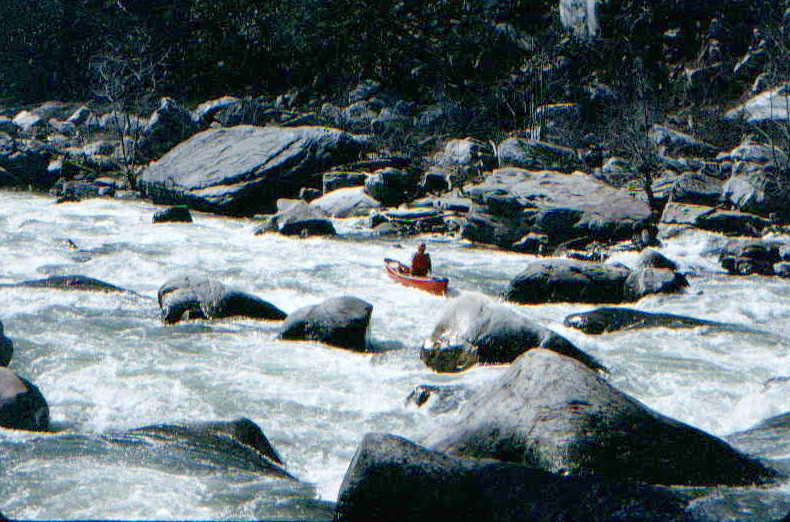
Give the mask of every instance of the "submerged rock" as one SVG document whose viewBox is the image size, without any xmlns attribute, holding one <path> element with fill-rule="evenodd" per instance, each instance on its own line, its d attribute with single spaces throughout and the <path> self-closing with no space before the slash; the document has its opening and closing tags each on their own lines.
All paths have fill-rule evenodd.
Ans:
<svg viewBox="0 0 790 522">
<path fill-rule="evenodd" d="M 571 357 L 594 369 L 604 369 L 600 363 L 558 334 L 530 320 L 506 306 L 492 303 L 479 296 L 467 295 L 455 300 L 440 318 L 430 338 L 420 352 L 421 359 L 429 366 L 438 372 L 452 372 L 465 370 L 477 363 L 490 364 L 510 363 L 525 351 L 535 348 L 546 348 Z"/>
<path fill-rule="evenodd" d="M 591 311 L 568 315 L 562 323 L 566 326 L 578 329 L 588 334 L 593 335 L 631 329 L 655 327 L 678 328 L 691 328 L 705 326 L 714 326 L 728 328 L 736 326 L 696 318 L 664 313 L 654 313 L 625 308 L 609 307 L 602 307 Z"/>
<path fill-rule="evenodd" d="M 419 446 L 405 439 L 388 434 L 370 433 L 365 436 L 348 468 L 339 492 L 335 521 L 471 521 L 512 522 L 530 520 L 601 521 L 624 520 L 662 521 L 688 521 L 695 520 L 686 512 L 687 498 L 668 489 L 642 484 L 626 483 L 597 478 L 564 477 L 531 467 L 479 459 L 453 457 Z"/>
<path fill-rule="evenodd" d="M 282 326 L 280 332 L 280 338 L 286 340 L 314 340 L 331 345 L 358 351 L 365 351 L 367 347 L 367 333 L 373 309 L 372 305 L 358 298 L 350 296 L 343 296 L 329 299 L 319 304 L 303 307 L 289 314 Z"/>
<path fill-rule="evenodd" d="M 733 240 L 724 246 L 719 255 L 719 261 L 724 269 L 735 275 L 746 275 L 757 274 L 769 276 L 775 275 L 774 266 L 781 261 L 780 251 L 783 246 L 779 243 L 764 241 L 741 241 Z"/>
<path fill-rule="evenodd" d="M 406 405 L 412 405 L 418 408 L 426 408 L 430 413 L 437 414 L 441 414 L 456 410 L 460 405 L 472 395 L 472 391 L 461 385 L 432 385 L 424 384 L 416 386 L 414 390 L 408 395 L 405 401 Z"/>
<path fill-rule="evenodd" d="M 152 219 L 152 223 L 177 222 L 191 223 L 193 220 L 188 207 L 184 206 L 174 206 L 156 212 Z"/>
<path fill-rule="evenodd" d="M 49 427 L 49 409 L 45 399 L 37 387 L 25 379 L 18 376 L 8 368 L 0 367 L 0 426 L 7 428 L 34 431 L 47 431 Z"/>
<path fill-rule="evenodd" d="M 547 350 L 538 349 L 529 351 L 517 359 L 506 374 L 477 394 L 463 406 L 458 424 L 447 431 L 434 433 L 426 442 L 429 446 L 455 455 L 495 459 L 532 465 L 550 472 L 584 476 L 593 474 L 615 480 L 633 480 L 656 484 L 695 486 L 760 484 L 778 479 L 779 473 L 742 454 L 718 438 L 655 412 L 607 383 L 597 374 L 577 361 Z"/>
<path fill-rule="evenodd" d="M 249 419 L 243 417 L 232 421 L 173 423 L 152 425 L 121 432 L 104 434 L 100 438 L 112 444 L 120 444 L 126 448 L 125 457 L 145 462 L 157 458 L 171 459 L 178 453 L 186 453 L 187 457 L 203 461 L 224 468 L 235 468 L 269 474 L 290 479 L 294 478 L 284 469 L 285 463 L 271 444 L 259 426 Z M 133 450 L 140 450 L 137 454 Z"/>
<path fill-rule="evenodd" d="M 16 284 L 0 285 L 1 286 L 6 286 L 40 288 L 45 288 L 65 290 L 90 291 L 115 292 L 130 292 L 130 291 L 100 280 L 81 275 L 65 275 L 63 276 L 51 276 L 44 279 L 24 281 Z"/>
<path fill-rule="evenodd" d="M 279 320 L 286 318 L 286 314 L 274 305 L 253 295 L 227 287 L 220 282 L 197 276 L 177 276 L 164 283 L 157 292 L 162 318 L 165 323 L 172 323 L 188 319 L 214 319 L 238 316 L 258 319 Z"/>
</svg>

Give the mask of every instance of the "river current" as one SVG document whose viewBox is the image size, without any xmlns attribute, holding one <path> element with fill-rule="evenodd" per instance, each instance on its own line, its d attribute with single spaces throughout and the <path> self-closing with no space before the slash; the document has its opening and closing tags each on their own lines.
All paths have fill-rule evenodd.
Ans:
<svg viewBox="0 0 790 522">
<path fill-rule="evenodd" d="M 56 205 L 51 198 L 25 193 L 0 192 L 0 283 L 13 283 L 55 275 L 83 274 L 133 291 L 140 295 L 29 288 L 0 288 L 0 318 L 16 349 L 10 368 L 39 386 L 49 404 L 54 433 L 42 434 L 0 429 L 0 512 L 14 519 L 106 518 L 205 519 L 329 518 L 344 474 L 362 436 L 371 431 L 394 433 L 418 442 L 455 414 L 436 415 L 405 403 L 410 392 L 419 384 L 459 384 L 475 390 L 500 375 L 506 367 L 480 367 L 458 374 L 435 374 L 420 361 L 418 352 L 449 300 L 393 284 L 382 269 L 385 256 L 407 261 L 419 240 L 427 240 L 436 273 L 450 277 L 452 296 L 473 292 L 495 297 L 532 257 L 440 237 L 385 239 L 368 237 L 360 220 L 339 220 L 337 238 L 293 238 L 272 234 L 253 236 L 254 221 L 193 213 L 194 223 L 151 224 L 156 207 L 147 202 L 100 199 Z M 561 334 L 611 368 L 610 383 L 660 412 L 723 438 L 790 409 L 790 279 L 726 276 L 716 261 L 715 251 L 727 238 L 690 230 L 666 242 L 660 250 L 687 271 L 692 288 L 685 294 L 646 297 L 633 307 L 744 325 L 753 331 L 653 328 L 592 336 L 561 326 L 565 315 L 595 308 L 585 304 L 509 305 Z M 200 274 L 262 297 L 287 312 L 340 295 L 354 295 L 374 305 L 369 339 L 382 353 L 360 354 L 316 343 L 277 341 L 278 322 L 247 320 L 192 321 L 170 326 L 162 324 L 155 295 L 160 285 L 177 274 Z M 229 420 L 242 416 L 257 422 L 299 481 L 283 481 L 245 470 L 192 459 L 187 455 L 159 462 L 120 457 L 80 438 L 167 422 Z M 765 519 L 790 510 L 790 483 L 784 483 L 750 500 L 740 519 Z M 612 260 L 632 264 L 637 254 L 621 252 Z"/>
</svg>

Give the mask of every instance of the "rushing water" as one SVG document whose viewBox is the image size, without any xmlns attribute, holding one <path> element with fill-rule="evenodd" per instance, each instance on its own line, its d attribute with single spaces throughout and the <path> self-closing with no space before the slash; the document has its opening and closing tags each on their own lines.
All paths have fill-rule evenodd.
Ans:
<svg viewBox="0 0 790 522">
<path fill-rule="evenodd" d="M 253 235 L 254 222 L 195 213 L 193 224 L 151 224 L 155 207 L 148 203 L 100 199 L 55 206 L 50 198 L 21 193 L 0 193 L 0 283 L 12 283 L 59 274 L 83 274 L 135 291 L 137 295 L 26 288 L 0 288 L 0 319 L 16 348 L 11 368 L 37 385 L 49 402 L 55 434 L 39 434 L 0 429 L 0 511 L 14 518 L 329 518 L 344 473 L 363 434 L 372 431 L 396 433 L 417 441 L 453 415 L 436 416 L 404 403 L 415 385 L 457 383 L 475 389 L 501 374 L 505 367 L 484 367 L 453 375 L 432 373 L 419 359 L 417 348 L 431 331 L 447 300 L 390 283 L 382 267 L 383 257 L 408 259 L 418 239 L 362 239 L 365 228 L 354 220 L 336 223 L 341 235 L 332 239 Z M 662 251 L 691 273 L 691 291 L 684 295 L 652 296 L 639 301 L 640 309 L 684 314 L 753 327 L 755 332 L 720 331 L 712 328 L 635 330 L 594 337 L 561 326 L 565 315 L 594 307 L 571 304 L 514 307 L 565 336 L 609 366 L 611 383 L 663 413 L 722 437 L 790 409 L 790 281 L 776 278 L 724 276 L 715 260 L 714 251 L 726 238 L 690 231 L 668 242 Z M 159 319 L 155 292 L 166 279 L 181 273 L 201 274 L 260 296 L 288 312 L 339 295 L 354 295 L 374 304 L 370 337 L 383 354 L 359 354 L 311 342 L 279 342 L 276 322 L 245 320 L 200 321 L 165 327 Z M 129 458 L 94 443 L 97 434 L 175 421 L 226 420 L 245 415 L 260 425 L 299 482 L 279 480 L 246 470 L 189 459 L 160 462 Z M 495 296 L 531 257 L 437 237 L 428 239 L 435 272 L 449 276 L 453 293 L 476 292 Z M 771 489 L 766 514 L 790 509 L 790 483 Z M 635 256 L 624 252 L 615 259 L 630 264 Z"/>
</svg>

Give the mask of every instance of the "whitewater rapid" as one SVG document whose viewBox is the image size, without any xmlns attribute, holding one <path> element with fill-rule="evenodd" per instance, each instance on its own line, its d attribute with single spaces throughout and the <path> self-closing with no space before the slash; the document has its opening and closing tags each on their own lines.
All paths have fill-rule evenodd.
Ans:
<svg viewBox="0 0 790 522">
<path fill-rule="evenodd" d="M 0 429 L 0 511 L 11 518 L 326 518 L 356 447 L 367 431 L 390 432 L 418 441 L 454 415 L 438 416 L 406 404 L 405 399 L 417 385 L 458 383 L 475 390 L 503 373 L 504 367 L 476 368 L 461 374 L 435 374 L 422 363 L 417 354 L 448 300 L 393 284 L 383 272 L 384 257 L 408 259 L 419 240 L 427 240 L 436 273 L 450 277 L 453 296 L 472 291 L 495 297 L 532 258 L 441 237 L 382 239 L 367 237 L 364 222 L 353 220 L 336 221 L 339 237 L 298 239 L 272 234 L 254 236 L 255 221 L 193 213 L 194 223 L 151 224 L 156 207 L 147 202 L 98 199 L 56 206 L 50 197 L 0 191 L 0 283 L 14 283 L 54 275 L 83 274 L 133 291 L 140 295 L 0 287 L 0 320 L 16 346 L 11 368 L 37 385 L 47 399 L 55 434 L 39 434 Z M 790 281 L 777 278 L 726 276 L 716 262 L 715 251 L 727 238 L 700 232 L 687 232 L 666 242 L 661 251 L 688 273 L 692 289 L 684 295 L 648 296 L 633 307 L 744 325 L 755 331 L 644 329 L 591 337 L 561 325 L 565 315 L 595 308 L 580 304 L 509 305 L 566 337 L 610 368 L 609 382 L 662 413 L 722 437 L 790 409 Z M 277 341 L 278 322 L 246 320 L 196 321 L 166 327 L 161 323 L 155 294 L 162 283 L 177 274 L 200 274 L 262 297 L 287 312 L 337 295 L 353 295 L 374 304 L 370 340 L 383 353 L 359 354 L 311 342 Z M 300 482 L 289 484 L 251 473 L 182 464 L 168 467 L 137 466 L 98 454 L 70 453 L 61 448 L 69 435 L 101 433 L 175 421 L 228 420 L 245 415 L 261 427 Z M 790 505 L 790 485 L 784 483 L 774 491 Z M 632 265 L 636 255 L 622 252 L 612 260 Z"/>
</svg>

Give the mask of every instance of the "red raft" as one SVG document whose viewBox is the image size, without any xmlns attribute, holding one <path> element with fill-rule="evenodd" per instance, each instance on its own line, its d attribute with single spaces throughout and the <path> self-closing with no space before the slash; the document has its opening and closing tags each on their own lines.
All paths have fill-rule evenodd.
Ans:
<svg viewBox="0 0 790 522">
<path fill-rule="evenodd" d="M 425 276 L 414 276 L 410 274 L 410 268 L 396 260 L 390 259 L 385 259 L 385 268 L 389 277 L 396 282 L 405 286 L 412 287 L 437 295 L 446 295 L 449 280 L 446 278 L 441 278 Z"/>
</svg>

